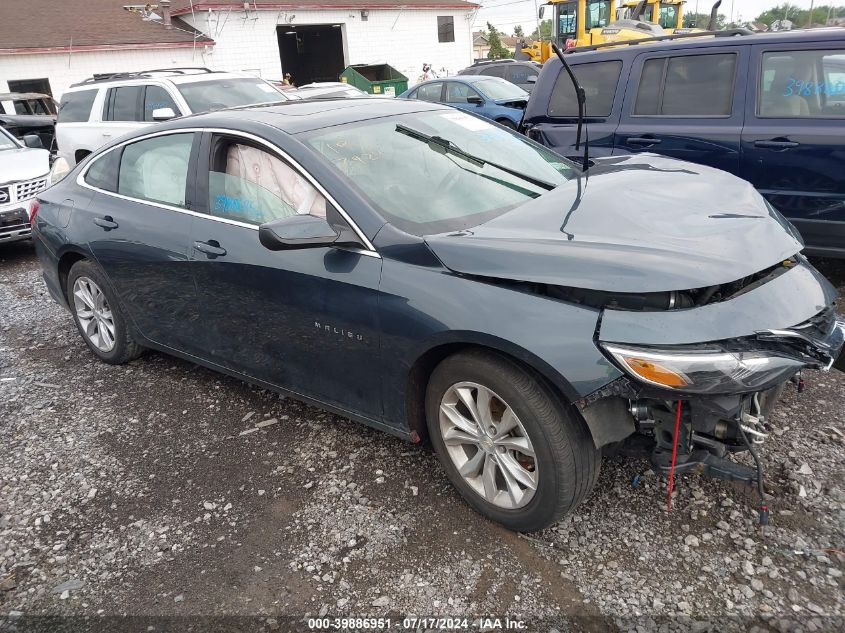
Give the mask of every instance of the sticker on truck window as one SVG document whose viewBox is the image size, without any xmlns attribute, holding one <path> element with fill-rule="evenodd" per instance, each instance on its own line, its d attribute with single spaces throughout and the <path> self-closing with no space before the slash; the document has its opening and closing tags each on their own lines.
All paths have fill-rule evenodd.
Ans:
<svg viewBox="0 0 845 633">
<path fill-rule="evenodd" d="M 440 115 L 443 117 L 471 131 L 485 131 L 494 128 L 494 126 L 482 120 L 464 113 L 458 112 L 450 112 Z"/>
</svg>

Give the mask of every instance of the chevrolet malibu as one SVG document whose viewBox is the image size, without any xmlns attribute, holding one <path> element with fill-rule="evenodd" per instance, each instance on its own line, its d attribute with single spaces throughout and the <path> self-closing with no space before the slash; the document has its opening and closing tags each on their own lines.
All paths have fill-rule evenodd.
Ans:
<svg viewBox="0 0 845 633">
<path fill-rule="evenodd" d="M 651 155 L 597 159 L 585 171 L 539 145 L 496 124 L 444 106 L 409 100 L 327 100 L 229 110 L 180 119 L 124 137 L 91 156 L 39 197 L 32 228 L 47 287 L 53 298 L 68 309 L 88 349 L 106 363 L 122 364 L 153 348 L 311 403 L 415 442 L 430 440 L 451 482 L 473 508 L 512 529 L 531 532 L 553 523 L 584 500 L 597 480 L 603 451 L 636 449 L 650 455 L 654 469 L 670 476 L 693 469 L 763 487 L 763 472 L 730 459 L 731 453 L 748 450 L 756 458 L 769 430 L 767 416 L 784 386 L 805 368 L 841 367 L 844 326 L 834 319 L 835 289 L 801 256 L 802 242 L 792 227 L 747 183 L 718 170 Z"/>
</svg>

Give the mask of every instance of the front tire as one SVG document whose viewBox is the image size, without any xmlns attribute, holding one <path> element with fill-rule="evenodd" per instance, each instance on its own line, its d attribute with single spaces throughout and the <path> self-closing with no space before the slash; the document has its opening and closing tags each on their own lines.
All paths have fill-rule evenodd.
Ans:
<svg viewBox="0 0 845 633">
<path fill-rule="evenodd" d="M 77 327 L 85 343 L 94 354 L 103 361 L 110 364 L 123 364 L 139 357 L 143 350 L 130 336 L 127 325 L 116 296 L 105 276 L 92 261 L 82 260 L 74 264 L 68 274 L 66 292 L 70 308 Z"/>
<path fill-rule="evenodd" d="M 584 423 L 568 412 L 565 406 L 545 385 L 516 363 L 497 354 L 480 350 L 460 353 L 445 359 L 433 372 L 427 389 L 426 414 L 430 439 L 449 479 L 468 503 L 482 514 L 512 530 L 529 533 L 547 527 L 575 508 L 589 493 L 598 476 L 600 456 Z"/>
</svg>

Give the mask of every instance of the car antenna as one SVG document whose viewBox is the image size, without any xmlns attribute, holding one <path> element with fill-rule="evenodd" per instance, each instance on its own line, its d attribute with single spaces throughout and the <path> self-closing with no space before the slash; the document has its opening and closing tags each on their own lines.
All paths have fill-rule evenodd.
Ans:
<svg viewBox="0 0 845 633">
<path fill-rule="evenodd" d="M 561 62 L 573 84 L 577 96 L 578 106 L 578 115 L 575 150 L 580 149 L 582 128 L 584 125 L 586 101 L 585 91 L 578 81 L 568 62 L 565 59 L 559 47 L 555 43 L 551 43 L 551 47 Z M 586 172 L 589 168 L 589 149 L 588 132 L 585 131 L 584 153 L 582 169 Z"/>
</svg>

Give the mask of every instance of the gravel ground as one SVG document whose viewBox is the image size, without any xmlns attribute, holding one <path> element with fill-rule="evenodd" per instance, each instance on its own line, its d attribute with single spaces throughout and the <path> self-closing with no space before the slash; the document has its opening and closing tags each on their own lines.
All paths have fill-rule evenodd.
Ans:
<svg viewBox="0 0 845 633">
<path fill-rule="evenodd" d="M 69 315 L 49 300 L 30 244 L 0 246 L 0 630 L 107 630 L 308 630 L 302 615 L 409 616 L 508 616 L 526 621 L 526 630 L 737 630 L 812 631 L 845 629 L 845 599 L 842 574 L 845 566 L 845 374 L 809 373 L 805 394 L 789 389 L 773 418 L 777 430 L 764 449 L 772 511 L 772 524 L 762 536 L 756 524 L 756 500 L 751 490 L 690 475 L 678 479 L 672 513 L 665 512 L 666 485 L 639 460 L 606 459 L 594 494 L 576 513 L 550 529 L 527 538 L 506 531 L 473 513 L 450 487 L 431 452 L 278 395 L 153 352 L 122 368 L 98 363 L 80 340 Z M 819 265 L 845 294 L 845 262 L 819 261 Z M 630 484 L 636 473 L 645 473 L 635 488 Z"/>
</svg>

